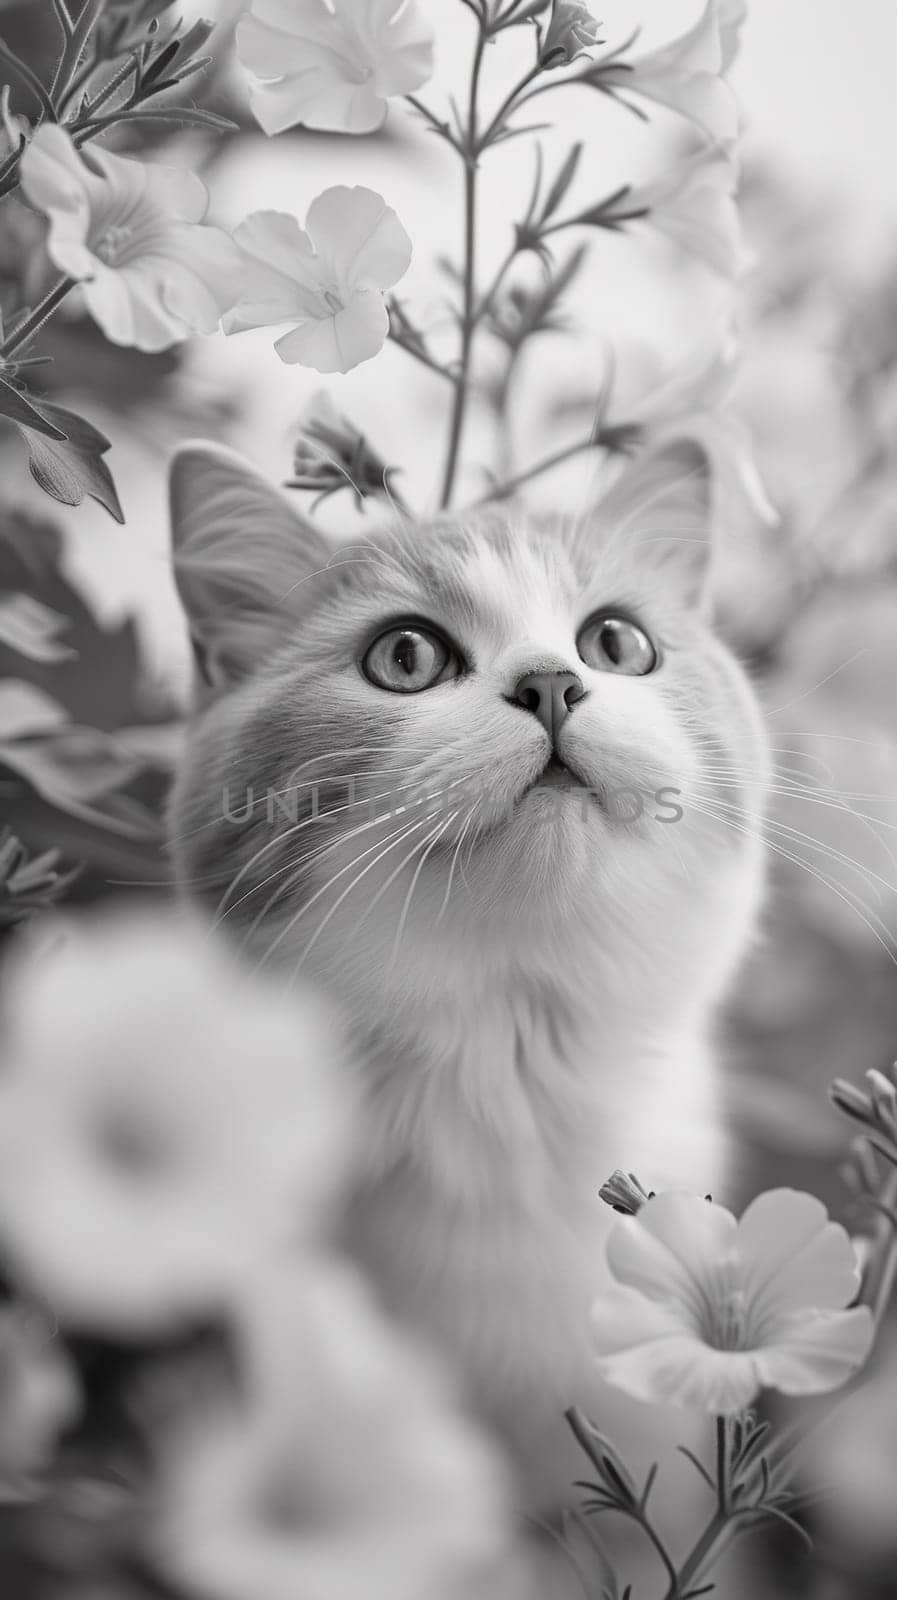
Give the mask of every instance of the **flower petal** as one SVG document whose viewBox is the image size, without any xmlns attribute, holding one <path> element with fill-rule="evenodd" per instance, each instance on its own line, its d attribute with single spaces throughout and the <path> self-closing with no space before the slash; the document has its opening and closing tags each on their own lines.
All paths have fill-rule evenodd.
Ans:
<svg viewBox="0 0 897 1600">
<path fill-rule="evenodd" d="M 233 237 L 243 256 L 244 278 L 242 298 L 224 319 L 225 332 L 230 333 L 321 315 L 324 303 L 321 297 L 313 248 L 308 235 L 293 215 L 272 211 L 251 213 L 235 231 Z"/>
<path fill-rule="evenodd" d="M 737 1226 L 737 1249 L 743 1268 L 743 1283 L 752 1307 L 751 1320 L 758 1330 L 764 1319 L 796 1311 L 801 1307 L 840 1310 L 854 1298 L 860 1279 L 855 1250 L 845 1230 L 829 1220 L 825 1206 L 813 1196 L 786 1187 L 761 1194 L 746 1209 Z"/>
<path fill-rule="evenodd" d="M 812 1315 L 804 1311 L 782 1320 L 776 1331 L 776 1342 L 757 1352 L 758 1369 L 763 1383 L 786 1394 L 797 1395 L 825 1392 L 842 1385 L 863 1365 L 872 1347 L 875 1331 L 871 1313 L 866 1306 L 844 1311 L 822 1311 Z"/>
<path fill-rule="evenodd" d="M 384 123 L 388 105 L 369 83 L 355 84 L 308 71 L 275 82 L 255 85 L 250 88 L 250 107 L 262 130 L 270 137 L 300 123 L 322 131 L 344 132 L 359 135 L 376 131 Z M 297 116 L 300 88 L 302 116 Z"/>
<path fill-rule="evenodd" d="M 309 366 L 322 373 L 337 372 L 344 373 L 377 354 L 385 342 L 388 333 L 389 319 L 382 296 L 375 291 L 357 291 L 346 306 L 329 318 L 306 322 L 276 342 L 275 348 L 283 361 Z"/>
<path fill-rule="evenodd" d="M 386 289 L 391 287 L 407 272 L 412 252 L 411 241 L 393 209 L 376 192 L 364 187 L 333 186 L 322 192 L 310 205 L 306 220 L 307 230 L 324 267 L 336 282 L 348 289 Z"/>
<path fill-rule="evenodd" d="M 616 1279 L 656 1299 L 678 1299 L 697 1323 L 703 1284 L 712 1279 L 714 1269 L 734 1245 L 736 1224 L 732 1213 L 691 1193 L 665 1192 L 648 1201 L 635 1217 L 623 1218 L 614 1224 L 607 1245 L 607 1261 Z"/>
</svg>

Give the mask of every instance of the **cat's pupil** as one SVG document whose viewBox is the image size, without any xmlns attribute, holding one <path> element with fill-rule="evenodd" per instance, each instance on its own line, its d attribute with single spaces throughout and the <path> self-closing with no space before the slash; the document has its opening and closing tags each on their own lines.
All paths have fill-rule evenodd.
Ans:
<svg viewBox="0 0 897 1600">
<path fill-rule="evenodd" d="M 622 655 L 621 630 L 615 625 L 607 622 L 601 630 L 600 640 L 602 648 L 612 663 L 617 666 L 620 662 Z"/>
<path fill-rule="evenodd" d="M 409 676 L 414 674 L 417 664 L 417 644 L 414 638 L 406 635 L 398 640 L 394 652 L 394 660 L 397 666 Z"/>
</svg>

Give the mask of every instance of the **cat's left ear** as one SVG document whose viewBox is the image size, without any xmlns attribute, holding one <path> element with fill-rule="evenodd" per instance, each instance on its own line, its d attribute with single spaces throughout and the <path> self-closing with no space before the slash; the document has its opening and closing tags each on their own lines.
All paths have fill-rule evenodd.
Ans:
<svg viewBox="0 0 897 1600">
<path fill-rule="evenodd" d="M 199 672 L 211 690 L 224 690 L 256 670 L 295 626 L 304 592 L 302 585 L 311 575 L 326 568 L 332 554 L 320 532 L 298 514 L 291 501 L 237 454 L 220 446 L 192 440 L 177 451 L 170 469 L 170 500 L 174 578 L 190 624 L 190 632 Z"/>
<path fill-rule="evenodd" d="M 704 610 L 709 608 L 709 583 L 713 538 L 711 463 L 706 450 L 693 438 L 680 437 L 650 447 L 628 462 L 598 505 L 597 517 L 603 542 L 612 553 L 628 553 L 641 565 L 657 572 L 685 604 Z"/>
</svg>

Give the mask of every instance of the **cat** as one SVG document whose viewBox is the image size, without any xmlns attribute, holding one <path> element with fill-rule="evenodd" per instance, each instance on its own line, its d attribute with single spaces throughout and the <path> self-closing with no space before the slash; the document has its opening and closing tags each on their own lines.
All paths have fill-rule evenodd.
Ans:
<svg viewBox="0 0 897 1600">
<path fill-rule="evenodd" d="M 262 967 L 315 980 L 334 997 L 349 1029 L 365 1103 L 364 1160 L 344 1221 L 344 1239 L 391 1309 L 442 1347 L 463 1374 L 471 1401 L 510 1447 L 531 1505 L 556 1501 L 577 1468 L 560 1439 L 565 1405 L 607 1406 L 591 1375 L 587 1306 L 602 1281 L 602 1243 L 614 1215 L 596 1193 L 613 1168 L 633 1169 L 648 1188 L 679 1187 L 724 1198 L 728 1158 L 712 1044 L 713 1017 L 752 936 L 763 891 L 761 824 L 769 760 L 761 718 L 747 677 L 710 626 L 711 535 L 706 461 L 680 448 L 657 449 L 630 460 L 589 515 L 533 521 L 503 505 L 418 525 L 399 517 L 360 545 L 331 544 L 275 489 L 230 451 L 196 443 L 176 456 L 171 483 L 174 570 L 204 682 L 169 812 L 178 875 Z M 634 1437 L 646 1429 L 647 1408 L 632 1404 Z"/>
</svg>

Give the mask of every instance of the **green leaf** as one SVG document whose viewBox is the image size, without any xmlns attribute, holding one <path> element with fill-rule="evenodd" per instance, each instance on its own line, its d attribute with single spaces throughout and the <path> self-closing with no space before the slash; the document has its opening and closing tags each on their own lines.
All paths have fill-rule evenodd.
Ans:
<svg viewBox="0 0 897 1600">
<path fill-rule="evenodd" d="M 37 484 L 53 498 L 66 505 L 80 506 L 86 494 L 98 501 L 120 524 L 125 521 L 112 476 L 101 456 L 110 448 L 110 441 L 81 416 L 43 401 L 40 407 L 41 417 L 64 431 L 64 438 L 48 440 L 31 424 L 18 423 L 31 453 L 30 470 Z"/>
<path fill-rule="evenodd" d="M 29 427 L 35 431 L 58 441 L 64 440 L 66 435 L 58 426 L 47 418 L 30 400 L 24 392 L 16 388 L 4 378 L 0 376 L 0 416 L 4 416 L 20 427 Z"/>
</svg>

